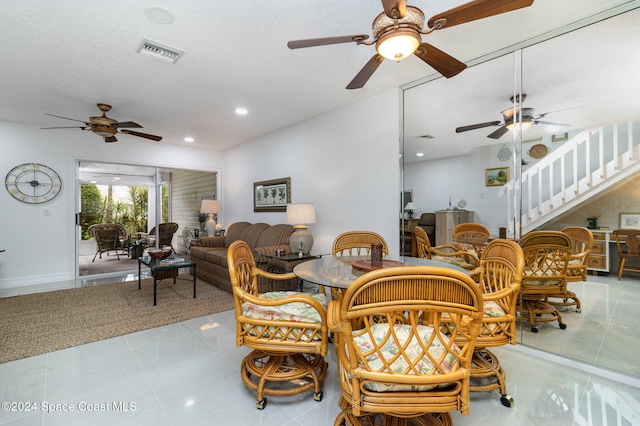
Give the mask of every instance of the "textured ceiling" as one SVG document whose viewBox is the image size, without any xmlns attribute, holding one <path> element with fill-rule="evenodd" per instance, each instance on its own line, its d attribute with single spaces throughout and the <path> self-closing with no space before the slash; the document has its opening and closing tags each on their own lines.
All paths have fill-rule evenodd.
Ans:
<svg viewBox="0 0 640 426">
<path fill-rule="evenodd" d="M 0 55 L 3 59 L 0 74 L 0 119 L 44 127 L 70 125 L 74 123 L 44 115 L 48 113 L 83 120 L 99 113 L 95 103 L 104 102 L 114 106 L 109 116 L 120 121 L 133 120 L 145 127 L 140 131 L 164 136 L 162 143 L 182 144 L 185 136 L 194 136 L 194 146 L 225 149 L 313 117 L 431 75 L 435 72 L 414 56 L 399 63 L 385 61 L 363 89 L 348 92 L 344 87 L 375 52 L 373 47 L 348 44 L 292 50 L 285 47 L 288 40 L 364 33 L 371 34 L 371 22 L 383 10 L 379 0 L 282 0 L 274 1 L 240 0 L 226 2 L 206 0 L 172 1 L 89 0 L 73 1 L 22 0 L 0 2 Z M 536 0 L 532 7 L 440 31 L 422 38 L 464 62 L 622 4 L 639 2 L 604 0 Z M 145 37 L 187 52 L 174 65 L 136 54 L 136 50 Z M 409 3 L 422 9 L 427 17 L 467 2 L 456 0 L 447 1 L 418 0 Z M 461 125 L 493 118 L 503 108 L 505 93 L 492 92 L 501 104 L 484 111 L 465 112 Z M 154 7 L 163 8 L 173 14 L 173 23 L 156 23 L 144 14 Z M 156 143 L 121 134 L 119 143 Z M 239 106 L 247 107 L 249 115 L 237 117 L 233 110 Z M 472 79 L 470 69 L 449 81 L 466 80 Z M 87 143 L 103 143 L 87 131 Z M 45 130 L 60 132 L 80 130 Z"/>
</svg>

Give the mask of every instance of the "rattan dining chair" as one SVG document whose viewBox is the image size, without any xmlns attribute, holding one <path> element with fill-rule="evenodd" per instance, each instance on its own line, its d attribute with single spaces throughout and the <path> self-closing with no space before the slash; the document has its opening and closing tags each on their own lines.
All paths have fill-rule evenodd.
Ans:
<svg viewBox="0 0 640 426">
<path fill-rule="evenodd" d="M 269 273 L 257 267 L 251 250 L 245 241 L 239 240 L 231 244 L 228 250 L 227 260 L 234 298 L 236 325 L 236 346 L 244 345 L 254 350 L 243 359 L 241 366 L 241 377 L 246 386 L 257 393 L 256 407 L 263 410 L 267 403 L 265 395 L 282 396 L 295 395 L 312 389 L 315 401 L 322 401 L 327 366 L 324 357 L 327 353 L 328 341 L 328 332 L 325 295 L 321 294 L 310 294 L 288 291 L 278 291 L 258 294 L 258 276 L 273 280 L 288 280 L 296 277 L 293 273 L 281 274 Z"/>
<path fill-rule="evenodd" d="M 468 251 L 472 251 L 479 257 L 491 237 L 489 229 L 480 223 L 460 223 L 455 226 L 452 232 L 452 237 L 453 245 L 459 249 Z"/>
<path fill-rule="evenodd" d="M 413 229 L 416 240 L 417 257 L 430 259 L 453 264 L 461 267 L 471 272 L 475 275 L 473 271 L 479 267 L 480 261 L 473 252 L 462 250 L 451 245 L 444 245 L 433 247 L 426 233 L 423 228 L 417 226 Z"/>
<path fill-rule="evenodd" d="M 388 256 L 388 244 L 381 235 L 371 231 L 349 231 L 341 234 L 334 240 L 332 248 L 332 255 L 339 258 L 360 257 L 369 257 L 372 243 L 381 243 L 383 254 Z"/>
<path fill-rule="evenodd" d="M 592 232 L 588 228 L 572 226 L 564 228 L 560 231 L 568 235 L 572 243 L 572 251 L 566 273 L 567 288 L 563 294 L 553 294 L 549 295 L 549 303 L 556 306 L 576 306 L 576 312 L 581 312 L 581 303 L 575 292 L 568 290 L 568 283 L 572 282 L 587 281 L 587 272 L 588 262 L 594 240 Z"/>
<path fill-rule="evenodd" d="M 481 331 L 477 339 L 472 360 L 471 381 L 470 391 L 475 392 L 487 392 L 499 389 L 501 396 L 501 401 L 504 406 L 510 407 L 513 403 L 513 399 L 506 391 L 506 375 L 496 355 L 487 348 L 511 344 L 516 345 L 516 315 L 517 299 L 519 294 L 524 266 L 524 257 L 523 252 L 519 245 L 513 241 L 501 239 L 497 239 L 490 242 L 483 251 L 480 262 L 479 286 L 482 292 L 484 312 Z"/>
<path fill-rule="evenodd" d="M 618 276 L 618 281 L 620 281 L 624 271 L 635 272 L 640 272 L 640 264 L 638 263 L 640 260 L 640 230 L 630 229 L 621 229 L 613 231 L 613 236 L 616 242 L 619 257 Z M 627 265 L 627 260 L 632 261 L 632 265 Z"/>
<path fill-rule="evenodd" d="M 558 309 L 548 302 L 549 295 L 565 294 L 566 290 L 566 271 L 572 251 L 572 244 L 568 235 L 560 231 L 533 231 L 523 235 L 521 243 L 525 262 L 521 285 L 521 302 L 518 307 L 519 319 L 528 320 L 532 332 L 538 332 L 537 322 L 549 322 L 558 321 L 559 328 L 565 329 L 567 325 L 562 322 L 562 317 Z"/>
<path fill-rule="evenodd" d="M 332 256 L 347 262 L 352 262 L 358 259 L 370 258 L 371 252 L 371 245 L 375 243 L 382 243 L 382 252 L 384 256 L 388 256 L 388 244 L 381 235 L 371 231 L 347 231 L 335 238 L 332 247 Z M 341 299 L 343 292 L 339 289 L 331 288 L 331 298 L 335 300 Z M 319 290 L 326 294 L 326 289 L 320 285 Z"/>
<path fill-rule="evenodd" d="M 329 323 L 337 338 L 333 341 L 337 348 L 341 398 L 339 404 L 342 409 L 334 424 L 365 425 L 375 424 L 396 425 L 414 424 L 423 425 L 431 424 L 446 425 L 453 424 L 448 411 L 458 410 L 464 415 L 469 414 L 469 382 L 472 354 L 482 322 L 482 295 L 476 283 L 465 273 L 449 268 L 426 266 L 384 268 L 367 273 L 354 281 L 340 301 L 331 300 L 329 307 Z"/>
</svg>

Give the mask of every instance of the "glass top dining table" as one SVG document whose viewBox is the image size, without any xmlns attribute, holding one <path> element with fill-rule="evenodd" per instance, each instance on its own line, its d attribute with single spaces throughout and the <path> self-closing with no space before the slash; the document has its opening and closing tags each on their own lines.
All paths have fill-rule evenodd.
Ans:
<svg viewBox="0 0 640 426">
<path fill-rule="evenodd" d="M 352 267 L 352 263 L 357 260 L 369 260 L 368 258 L 362 257 L 345 257 L 339 258 L 332 256 L 325 256 L 320 258 L 310 260 L 296 265 L 293 270 L 294 274 L 299 278 L 310 283 L 323 286 L 341 289 L 347 289 L 353 281 L 364 273 Z M 401 256 L 385 256 L 384 260 L 392 260 L 401 262 L 405 266 L 436 266 L 455 269 L 468 275 L 468 271 L 462 268 L 452 264 L 429 259 Z"/>
</svg>

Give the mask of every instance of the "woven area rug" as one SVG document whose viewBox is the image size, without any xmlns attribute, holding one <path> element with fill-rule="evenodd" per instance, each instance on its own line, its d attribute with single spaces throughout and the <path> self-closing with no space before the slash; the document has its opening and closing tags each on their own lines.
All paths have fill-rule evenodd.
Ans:
<svg viewBox="0 0 640 426">
<path fill-rule="evenodd" d="M 197 298 L 193 298 L 192 275 L 179 275 L 176 285 L 171 278 L 161 281 L 157 293 L 157 306 L 153 306 L 153 280 L 149 278 L 142 281 L 142 289 L 138 290 L 138 281 L 123 282 L 5 298 L 0 299 L 0 363 L 36 355 L 182 321 L 232 309 L 233 305 L 233 295 L 201 280 L 197 281 Z"/>
</svg>

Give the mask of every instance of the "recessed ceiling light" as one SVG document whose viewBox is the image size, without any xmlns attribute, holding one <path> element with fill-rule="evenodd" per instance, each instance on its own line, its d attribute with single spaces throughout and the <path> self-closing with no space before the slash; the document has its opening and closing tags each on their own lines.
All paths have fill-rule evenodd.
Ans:
<svg viewBox="0 0 640 426">
<path fill-rule="evenodd" d="M 242 107 L 239 107 L 235 109 L 235 113 L 239 115 L 244 115 L 248 114 L 248 110 L 247 109 Z"/>
<path fill-rule="evenodd" d="M 194 138 L 192 137 L 188 137 L 190 136 L 186 137 L 185 136 L 184 141 L 189 143 L 194 142 Z"/>
<path fill-rule="evenodd" d="M 156 7 L 152 7 L 145 10 L 145 15 L 151 20 L 157 23 L 164 24 L 169 24 L 173 23 L 175 19 L 173 15 L 168 11 L 162 8 Z"/>
<path fill-rule="evenodd" d="M 416 153 L 416 156 L 419 157 L 423 157 L 424 155 L 424 153 L 423 152 L 420 152 Z"/>
</svg>

